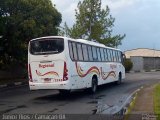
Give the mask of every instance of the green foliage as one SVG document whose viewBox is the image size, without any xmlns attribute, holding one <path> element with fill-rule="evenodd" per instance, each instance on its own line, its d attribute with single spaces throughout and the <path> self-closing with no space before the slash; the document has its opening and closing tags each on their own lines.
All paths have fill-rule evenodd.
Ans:
<svg viewBox="0 0 160 120">
<path fill-rule="evenodd" d="M 85 0 L 82 2 L 80 1 L 77 6 L 78 8 L 76 11 L 76 23 L 70 28 L 68 27 L 66 23 L 65 23 L 63 31 L 61 34 L 64 35 L 74 38 L 79 38 L 91 40 L 95 40 L 108 46 L 115 47 L 116 47 L 121 44 L 121 40 L 125 37 L 125 35 L 121 36 L 122 35 L 118 35 L 112 36 L 112 28 L 114 25 L 115 18 L 114 18 L 109 14 L 110 12 L 109 8 L 107 5 L 105 9 L 102 9 L 101 6 L 101 0 Z"/>
<path fill-rule="evenodd" d="M 0 36 L 2 36 L 2 38 L 0 38 L 0 48 L 3 48 L 3 53 L 1 50 L 0 55 L 0 63 L 2 63 L 5 65 L 9 64 L 13 62 L 17 62 L 24 63 L 27 59 L 27 45 L 30 39 L 42 36 L 55 35 L 59 34 L 58 33 L 58 28 L 56 28 L 60 25 L 61 21 L 61 15 L 52 4 L 50 0 L 1 0 L 0 3 Z"/>
<path fill-rule="evenodd" d="M 132 69 L 133 65 L 132 61 L 129 59 L 127 59 L 124 61 L 125 71 L 128 72 Z"/>
</svg>

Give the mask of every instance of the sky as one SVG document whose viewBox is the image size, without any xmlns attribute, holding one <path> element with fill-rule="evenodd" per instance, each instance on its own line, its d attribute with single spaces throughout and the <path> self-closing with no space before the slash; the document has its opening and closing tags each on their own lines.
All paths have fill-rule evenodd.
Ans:
<svg viewBox="0 0 160 120">
<path fill-rule="evenodd" d="M 160 9 L 160 0 L 102 0 L 102 8 L 105 8 L 106 5 L 108 5 L 110 9 L 110 13 L 115 19 L 113 30 L 113 35 L 116 34 L 126 34 L 126 36 L 123 40 L 121 45 L 118 48 L 124 51 L 134 49 L 141 48 L 145 48 L 156 49 L 160 50 L 160 17 L 159 13 Z M 79 1 L 80 0 L 52 0 L 53 4 L 54 4 L 56 5 L 56 9 L 62 14 L 62 25 L 61 23 L 62 27 L 65 21 L 70 27 L 74 24 L 75 20 L 75 9 L 77 9 L 77 5 Z"/>
</svg>

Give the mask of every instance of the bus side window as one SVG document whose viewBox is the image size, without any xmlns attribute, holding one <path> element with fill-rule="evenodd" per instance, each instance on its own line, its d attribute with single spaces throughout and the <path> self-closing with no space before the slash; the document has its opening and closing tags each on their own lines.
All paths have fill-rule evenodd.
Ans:
<svg viewBox="0 0 160 120">
<path fill-rule="evenodd" d="M 104 57 L 104 53 L 103 48 L 100 48 L 101 55 L 102 61 L 105 61 Z"/>
<path fill-rule="evenodd" d="M 88 55 L 87 45 L 83 44 L 82 45 L 82 49 L 83 53 L 84 61 L 88 61 L 89 57 L 88 59 L 89 56 Z"/>
<path fill-rule="evenodd" d="M 117 59 L 115 59 L 117 63 L 118 61 L 117 51 L 115 51 L 115 57 Z"/>
<path fill-rule="evenodd" d="M 89 61 L 93 61 L 92 52 L 91 46 L 89 45 L 88 44 L 88 49 Z"/>
<path fill-rule="evenodd" d="M 97 47 L 92 46 L 92 51 L 93 57 L 93 61 L 98 61 L 97 53 L 96 48 Z"/>
<path fill-rule="evenodd" d="M 80 43 L 77 43 L 77 47 L 78 57 L 80 61 L 83 61 L 83 57 L 82 48 Z"/>
<path fill-rule="evenodd" d="M 113 61 L 116 62 L 116 52 L 117 51 L 113 50 Z"/>
<path fill-rule="evenodd" d="M 111 63 L 113 61 L 112 57 L 113 58 L 112 54 L 112 50 L 111 49 L 109 50 L 110 58 Z"/>
<path fill-rule="evenodd" d="M 72 60 L 74 60 L 73 50 L 72 46 L 72 42 L 69 41 L 69 53 Z"/>
<path fill-rule="evenodd" d="M 98 61 L 102 61 L 101 58 L 100 52 L 100 48 L 97 47 L 97 49 Z"/>
<path fill-rule="evenodd" d="M 114 62 L 114 50 L 112 50 L 111 54 L 112 52 L 112 62 Z"/>
<path fill-rule="evenodd" d="M 104 48 L 104 55 L 105 59 L 104 57 L 105 60 L 103 61 L 108 61 L 107 58 L 106 48 L 105 50 Z"/>
<path fill-rule="evenodd" d="M 109 61 L 109 56 L 108 51 L 110 50 L 106 49 L 106 60 Z"/>
<path fill-rule="evenodd" d="M 74 42 L 72 42 L 72 43 L 73 50 L 74 60 L 78 60 L 77 51 L 76 43 Z"/>
<path fill-rule="evenodd" d="M 116 54 L 117 56 L 117 62 L 119 62 L 119 51 L 115 52 L 118 54 Z"/>
</svg>

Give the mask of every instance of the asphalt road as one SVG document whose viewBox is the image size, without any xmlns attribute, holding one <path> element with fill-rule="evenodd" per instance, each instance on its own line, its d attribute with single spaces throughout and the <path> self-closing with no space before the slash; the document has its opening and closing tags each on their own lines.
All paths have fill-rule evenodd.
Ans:
<svg viewBox="0 0 160 120">
<path fill-rule="evenodd" d="M 126 74 L 126 78 L 124 82 L 122 84 L 118 85 L 113 84 L 113 83 L 101 86 L 98 88 L 98 92 L 94 95 L 90 95 L 90 94 L 82 90 L 72 92 L 70 95 L 64 96 L 59 95 L 58 91 L 54 90 L 44 90 L 30 91 L 28 86 L 20 86 L 15 88 L 5 89 L 1 89 L 0 92 L 0 113 L 3 114 L 5 113 L 8 114 L 20 113 L 25 114 L 41 113 L 50 114 L 63 114 L 92 114 L 103 113 L 105 109 L 105 107 L 107 108 L 122 105 L 126 100 L 130 94 L 142 86 L 146 87 L 146 86 L 155 84 L 159 82 L 160 82 L 160 72 L 149 72 L 145 73 L 132 73 Z"/>
</svg>

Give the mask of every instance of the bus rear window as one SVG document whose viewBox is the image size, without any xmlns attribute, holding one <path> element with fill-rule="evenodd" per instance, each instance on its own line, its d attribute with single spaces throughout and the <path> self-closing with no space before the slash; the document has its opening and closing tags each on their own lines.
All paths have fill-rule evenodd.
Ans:
<svg viewBox="0 0 160 120">
<path fill-rule="evenodd" d="M 49 39 L 48 38 L 44 39 L 40 39 L 36 40 L 30 42 L 30 53 L 34 55 L 38 55 L 49 54 L 56 54 L 61 53 L 64 49 L 64 40 L 62 39 L 57 39 L 53 38 Z"/>
</svg>

